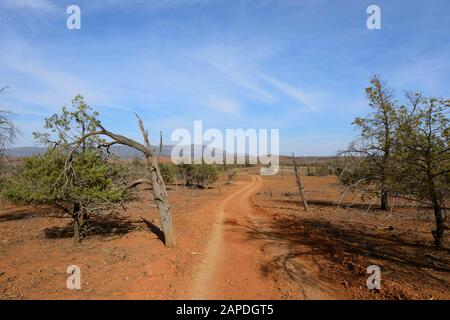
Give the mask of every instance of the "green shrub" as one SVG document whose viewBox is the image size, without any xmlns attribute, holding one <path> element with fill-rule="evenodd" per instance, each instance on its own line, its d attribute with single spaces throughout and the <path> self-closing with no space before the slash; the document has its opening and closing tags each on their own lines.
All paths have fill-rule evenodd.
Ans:
<svg viewBox="0 0 450 320">
<path fill-rule="evenodd" d="M 106 161 L 101 153 L 96 151 L 86 151 L 81 154 L 77 154 L 72 164 L 74 172 L 67 172 L 75 179 L 67 178 L 63 173 L 67 154 L 56 150 L 51 150 L 42 155 L 36 155 L 24 159 L 23 164 L 18 173 L 8 180 L 2 193 L 9 200 L 31 204 L 49 204 L 58 203 L 58 206 L 75 202 L 86 204 L 101 201 L 116 202 L 120 201 L 123 194 L 123 189 L 119 183 L 123 168 L 117 164 Z"/>
<path fill-rule="evenodd" d="M 105 158 L 100 146 L 106 142 L 94 135 L 90 136 L 78 144 L 78 139 L 97 129 L 98 122 L 97 118 L 98 113 L 92 110 L 84 101 L 83 97 L 79 95 L 72 100 L 72 111 L 63 106 L 62 112 L 45 119 L 45 132 L 38 132 L 34 133 L 35 138 L 48 146 L 48 151 L 43 155 L 36 155 L 25 159 L 20 171 L 11 177 L 3 185 L 2 196 L 14 202 L 38 205 L 50 205 L 60 208 L 72 216 L 74 225 L 74 240 L 79 242 L 85 234 L 86 228 L 86 222 L 91 214 L 99 214 L 105 210 L 109 210 L 127 198 L 126 185 L 124 180 L 125 170 L 118 164 Z M 72 149 L 75 144 L 79 148 L 75 150 Z"/>
<path fill-rule="evenodd" d="M 174 164 L 168 163 L 160 163 L 159 166 L 161 174 L 165 183 L 173 183 L 175 180 L 176 171 L 176 167 Z"/>
<path fill-rule="evenodd" d="M 191 185 L 196 186 L 202 188 L 207 188 L 211 184 L 218 180 L 218 171 L 217 166 L 213 165 L 205 164 L 181 164 L 177 166 L 177 175 L 180 179 L 184 185 Z"/>
</svg>

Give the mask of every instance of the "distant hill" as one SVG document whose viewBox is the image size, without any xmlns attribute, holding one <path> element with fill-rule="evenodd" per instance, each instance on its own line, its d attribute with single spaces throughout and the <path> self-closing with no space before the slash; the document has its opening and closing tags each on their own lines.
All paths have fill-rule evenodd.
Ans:
<svg viewBox="0 0 450 320">
<path fill-rule="evenodd" d="M 295 157 L 297 165 L 319 164 L 324 164 L 329 163 L 335 161 L 341 157 L 338 156 L 297 156 Z M 285 166 L 292 166 L 293 164 L 292 158 L 293 157 L 289 156 L 280 155 L 279 159 L 280 165 Z"/>
<path fill-rule="evenodd" d="M 13 158 L 20 158 L 27 157 L 31 156 L 35 154 L 43 154 L 47 148 L 44 147 L 19 147 L 15 148 L 5 149 L 5 156 Z M 133 148 L 127 146 L 118 145 L 110 147 L 110 153 L 121 158 L 126 159 L 133 159 L 137 157 L 142 157 L 142 153 Z M 340 157 L 332 156 L 324 156 L 322 157 L 318 156 L 312 157 L 296 156 L 296 161 L 298 161 L 298 164 L 317 163 L 328 163 Z M 174 146 L 172 145 L 168 145 L 162 147 L 161 157 L 169 158 L 171 156 L 171 152 Z M 292 158 L 289 156 L 280 155 L 280 165 L 292 165 Z M 155 147 L 156 153 L 159 150 Z M 248 161 L 248 154 L 245 159 Z M 193 151 L 193 144 L 191 148 Z M 204 145 L 203 148 L 207 148 Z M 225 151 L 224 156 L 225 158 Z"/>
<path fill-rule="evenodd" d="M 41 154 L 45 153 L 46 149 L 45 147 L 19 147 L 15 148 L 10 148 L 5 150 L 5 155 L 8 157 L 17 158 L 28 157 L 37 154 Z M 130 159 L 142 156 L 142 153 L 135 149 L 127 146 L 112 146 L 110 149 L 110 153 L 124 159 Z M 161 154 L 162 157 L 170 156 L 173 146 L 163 146 Z"/>
<path fill-rule="evenodd" d="M 10 148 L 5 150 L 5 156 L 13 158 L 19 158 L 28 157 L 37 154 L 41 154 L 45 153 L 46 149 L 45 147 L 19 147 L 15 148 Z M 131 159 L 143 156 L 141 152 L 133 148 L 127 146 L 119 145 L 114 145 L 108 150 L 111 154 L 119 157 L 125 159 Z M 170 157 L 172 150 L 175 147 L 172 145 L 162 146 L 160 157 Z M 154 147 L 155 154 L 159 153 L 159 147 Z M 194 145 L 191 145 L 192 155 Z M 202 146 L 204 150 L 207 146 Z"/>
<path fill-rule="evenodd" d="M 19 147 L 15 148 L 5 149 L 4 154 L 8 157 L 16 158 L 27 157 L 31 156 L 35 154 L 41 154 L 45 152 L 46 148 L 40 147 Z"/>
</svg>

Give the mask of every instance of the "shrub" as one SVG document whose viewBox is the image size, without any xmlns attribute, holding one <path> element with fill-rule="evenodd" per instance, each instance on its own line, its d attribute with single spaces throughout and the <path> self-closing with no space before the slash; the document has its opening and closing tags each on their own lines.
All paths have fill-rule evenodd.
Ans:
<svg viewBox="0 0 450 320">
<path fill-rule="evenodd" d="M 160 168 L 160 172 L 162 176 L 165 183 L 173 183 L 175 179 L 176 171 L 176 166 L 170 163 L 160 163 L 159 168 Z"/>
<path fill-rule="evenodd" d="M 207 188 L 211 184 L 218 180 L 218 171 L 216 166 L 207 164 L 184 164 L 184 163 L 177 166 L 177 174 L 185 186 L 186 185 L 193 185 L 202 188 Z"/>
<path fill-rule="evenodd" d="M 110 209 L 112 204 L 120 203 L 124 199 L 126 190 L 122 181 L 124 169 L 119 165 L 105 160 L 100 152 L 92 149 L 76 155 L 72 164 L 73 168 L 72 172 L 68 173 L 69 177 L 64 174 L 66 154 L 59 150 L 49 150 L 43 155 L 37 155 L 24 159 L 24 163 L 17 174 L 13 176 L 6 182 L 1 195 L 12 202 L 36 205 L 50 205 L 58 208 L 71 215 L 74 220 L 74 240 L 80 241 L 86 232 L 86 222 L 91 214 L 98 214 L 104 210 Z"/>
</svg>

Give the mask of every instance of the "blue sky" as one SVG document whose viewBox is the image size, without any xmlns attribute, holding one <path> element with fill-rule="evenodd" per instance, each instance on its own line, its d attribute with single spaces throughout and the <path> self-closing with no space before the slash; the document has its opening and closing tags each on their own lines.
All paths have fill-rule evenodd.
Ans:
<svg viewBox="0 0 450 320">
<path fill-rule="evenodd" d="M 279 128 L 282 153 L 294 152 L 299 155 L 331 155 L 345 147 L 356 134 L 351 124 L 353 118 L 368 113 L 364 90 L 372 73 L 377 73 L 387 80 L 400 98 L 403 90 L 421 89 L 427 95 L 450 97 L 450 2 L 446 0 L 421 1 L 415 0 L 259 0 L 91 0 L 87 1 L 15 0 L 0 0 L 0 86 L 9 86 L 7 94 L 0 97 L 0 108 L 12 110 L 22 133 L 14 146 L 36 145 L 30 132 L 42 129 L 43 119 L 57 111 L 78 93 L 83 94 L 89 104 L 100 112 L 102 121 L 110 130 L 140 139 L 133 112 L 139 112 L 155 142 L 161 129 L 168 145 L 171 131 L 178 128 L 192 129 L 194 120 L 203 120 L 204 128 Z M 66 7 L 71 4 L 80 5 L 82 15 L 81 30 L 67 30 L 66 25 Z M 366 29 L 367 7 L 372 4 L 380 5 L 382 12 L 382 31 Z"/>
</svg>

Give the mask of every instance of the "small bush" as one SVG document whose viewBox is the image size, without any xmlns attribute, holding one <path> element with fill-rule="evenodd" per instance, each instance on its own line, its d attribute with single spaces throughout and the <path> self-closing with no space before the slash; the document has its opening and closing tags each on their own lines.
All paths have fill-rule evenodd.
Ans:
<svg viewBox="0 0 450 320">
<path fill-rule="evenodd" d="M 232 168 L 228 170 L 225 173 L 228 179 L 228 180 L 227 184 L 231 184 L 232 179 L 236 176 L 238 175 L 239 171 L 237 168 Z"/>
<path fill-rule="evenodd" d="M 216 165 L 200 164 L 181 164 L 177 166 L 177 175 L 180 179 L 184 185 L 189 185 L 196 186 L 202 188 L 207 188 L 211 184 L 218 180 L 218 171 Z"/>
<path fill-rule="evenodd" d="M 175 165 L 170 163 L 160 163 L 159 166 L 161 174 L 165 183 L 173 183 L 175 180 L 176 173 L 177 169 Z"/>
</svg>

